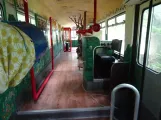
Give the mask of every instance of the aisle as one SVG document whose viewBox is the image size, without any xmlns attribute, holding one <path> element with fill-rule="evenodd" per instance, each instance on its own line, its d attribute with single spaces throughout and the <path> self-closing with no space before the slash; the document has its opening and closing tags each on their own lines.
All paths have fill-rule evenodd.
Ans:
<svg viewBox="0 0 161 120">
<path fill-rule="evenodd" d="M 55 69 L 54 73 L 46 86 L 39 99 L 37 102 L 31 101 L 23 106 L 22 110 L 40 110 L 57 109 L 76 108 L 83 108 L 96 107 L 105 106 L 109 105 L 108 97 L 103 95 L 92 93 L 87 92 L 84 90 L 82 85 L 83 81 L 83 77 L 82 70 L 78 70 L 78 63 L 77 56 L 75 51 L 77 50 L 73 49 L 72 52 L 67 53 L 61 52 L 61 54 L 56 58 L 55 65 Z"/>
</svg>

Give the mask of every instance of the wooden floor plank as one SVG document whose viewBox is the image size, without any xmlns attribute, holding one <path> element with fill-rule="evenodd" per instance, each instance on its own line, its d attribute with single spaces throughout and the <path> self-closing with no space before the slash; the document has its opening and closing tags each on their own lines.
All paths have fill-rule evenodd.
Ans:
<svg viewBox="0 0 161 120">
<path fill-rule="evenodd" d="M 89 118 L 87 119 L 78 119 L 81 120 L 111 120 L 108 118 Z M 79 120 L 77 119 L 70 119 L 73 120 Z"/>
<path fill-rule="evenodd" d="M 110 105 L 109 98 L 108 96 L 104 95 L 101 93 L 88 92 L 83 89 L 83 77 L 82 70 L 78 70 L 78 62 L 76 53 L 74 48 L 73 52 L 66 53 L 62 52 L 57 58 L 55 64 L 55 69 L 54 74 L 53 74 L 45 88 L 37 102 L 31 101 L 25 104 L 24 105 L 21 109 L 22 111 L 31 110 L 38 110 L 57 109 L 76 108 L 86 108 L 93 107 L 108 106 Z M 93 119 L 96 120 L 98 119 Z"/>
</svg>

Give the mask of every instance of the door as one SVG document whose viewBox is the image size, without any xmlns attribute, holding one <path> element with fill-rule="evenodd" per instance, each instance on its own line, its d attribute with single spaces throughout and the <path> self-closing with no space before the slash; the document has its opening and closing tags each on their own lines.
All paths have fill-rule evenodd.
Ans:
<svg viewBox="0 0 161 120">
<path fill-rule="evenodd" d="M 143 65 L 145 46 L 147 45 L 148 47 L 147 52 L 146 63 L 146 67 L 144 73 L 144 80 L 142 97 L 141 114 L 141 120 L 161 120 L 159 117 L 160 117 L 161 103 L 161 0 L 153 0 L 153 5 L 151 19 L 151 23 L 150 23 L 148 44 L 146 44 L 146 36 L 148 20 L 149 8 L 149 1 L 144 3 L 140 6 L 139 25 L 139 29 L 137 47 L 137 57 L 135 71 L 135 79 L 137 87 L 140 88 L 141 83 L 142 79 L 143 69 Z"/>
</svg>

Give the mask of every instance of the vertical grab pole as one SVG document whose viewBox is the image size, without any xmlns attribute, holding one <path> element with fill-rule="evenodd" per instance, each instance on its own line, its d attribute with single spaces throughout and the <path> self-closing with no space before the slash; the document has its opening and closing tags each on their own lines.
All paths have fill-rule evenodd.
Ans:
<svg viewBox="0 0 161 120">
<path fill-rule="evenodd" d="M 87 15 L 87 11 L 85 11 L 84 14 L 84 31 L 86 28 L 86 21 Z"/>
<path fill-rule="evenodd" d="M 52 17 L 49 18 L 50 24 L 50 35 L 51 47 L 51 51 L 52 65 L 52 71 L 54 68 L 54 55 L 53 48 L 53 44 L 52 31 Z"/>
<path fill-rule="evenodd" d="M 96 20 L 97 8 L 97 0 L 94 0 L 94 24 L 96 24 Z"/>
<path fill-rule="evenodd" d="M 137 120 L 138 118 L 139 107 L 140 97 L 139 91 L 133 86 L 129 84 L 121 84 L 117 86 L 113 89 L 111 97 L 111 107 L 110 120 L 114 120 L 114 116 L 115 104 L 114 106 L 115 102 L 115 95 L 117 91 L 123 88 L 127 88 L 131 90 L 135 93 L 135 102 L 134 113 L 133 118 L 134 116 L 133 120 Z"/>
<path fill-rule="evenodd" d="M 70 53 L 72 50 L 72 45 L 71 32 L 71 28 L 68 30 L 70 30 L 69 35 L 70 33 Z"/>
<path fill-rule="evenodd" d="M 64 50 L 64 29 L 62 27 L 62 40 L 63 52 Z"/>
<path fill-rule="evenodd" d="M 29 23 L 29 18 L 28 5 L 28 0 L 23 0 L 24 4 L 25 19 L 26 23 Z"/>
<path fill-rule="evenodd" d="M 36 92 L 36 88 L 35 84 L 36 86 L 35 79 L 34 68 L 32 67 L 30 71 L 31 79 L 32 87 L 32 91 L 33 99 L 35 100 L 37 97 Z M 23 0 L 24 5 L 25 19 L 26 23 L 29 23 L 29 18 L 28 5 L 28 0 Z"/>
</svg>

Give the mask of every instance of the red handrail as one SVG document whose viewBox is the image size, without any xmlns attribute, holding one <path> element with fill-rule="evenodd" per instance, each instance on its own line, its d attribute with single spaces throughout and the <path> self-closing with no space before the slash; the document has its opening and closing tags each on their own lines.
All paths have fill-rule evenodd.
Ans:
<svg viewBox="0 0 161 120">
<path fill-rule="evenodd" d="M 51 51 L 52 65 L 52 71 L 54 68 L 54 55 L 53 48 L 53 44 L 52 31 L 52 17 L 49 18 L 50 24 L 50 37 L 51 47 Z"/>
<path fill-rule="evenodd" d="M 96 24 L 96 21 L 97 17 L 96 19 L 97 15 L 97 0 L 94 0 L 94 24 Z"/>
<path fill-rule="evenodd" d="M 51 59 L 52 63 L 52 69 L 48 75 L 45 79 L 43 83 L 37 92 L 36 88 L 36 84 L 35 79 L 34 68 L 32 67 L 30 71 L 31 78 L 32 90 L 32 94 L 33 98 L 35 101 L 38 100 L 38 99 L 41 94 L 41 93 L 43 90 L 45 86 L 49 80 L 52 75 L 54 71 L 54 54 L 53 49 L 52 34 L 52 23 L 51 19 L 52 20 L 50 16 L 50 31 L 51 45 L 51 50 L 50 48 L 51 52 L 51 56 L 52 60 Z M 29 17 L 28 6 L 28 2 L 27 0 L 23 0 L 24 4 L 24 8 L 25 16 L 26 23 L 29 23 Z"/>
<path fill-rule="evenodd" d="M 34 68 L 32 67 L 30 71 L 31 78 L 32 90 L 32 95 L 35 100 L 36 92 L 36 86 L 35 79 Z M 24 4 L 24 8 L 25 18 L 26 23 L 29 23 L 29 18 L 28 5 L 28 1 L 27 0 L 23 0 Z"/>
</svg>

